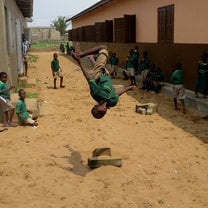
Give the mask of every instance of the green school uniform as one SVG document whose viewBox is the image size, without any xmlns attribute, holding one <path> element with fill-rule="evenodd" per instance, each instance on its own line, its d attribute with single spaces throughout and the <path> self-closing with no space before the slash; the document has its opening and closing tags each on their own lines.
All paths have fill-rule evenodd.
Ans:
<svg viewBox="0 0 208 208">
<path fill-rule="evenodd" d="M 127 69 L 130 68 L 134 68 L 135 66 L 135 58 L 137 58 L 133 55 L 132 55 L 128 58 L 127 65 Z"/>
<path fill-rule="evenodd" d="M 54 72 L 58 72 L 60 68 L 59 64 L 59 60 L 55 59 L 54 58 L 51 62 L 51 67 Z"/>
<path fill-rule="evenodd" d="M 201 90 L 205 91 L 207 86 L 208 80 L 208 64 L 206 63 L 204 63 L 200 61 L 198 64 L 198 75 L 195 86 L 196 90 L 196 91 Z"/>
<path fill-rule="evenodd" d="M 117 95 L 112 85 L 112 83 L 110 79 L 107 75 L 101 75 L 98 79 L 96 82 L 93 78 L 89 78 L 88 81 L 88 83 L 90 87 L 90 91 L 91 95 L 93 98 L 95 100 L 100 104 L 107 102 L 107 108 L 115 106 L 118 102 L 119 98 L 118 93 Z"/>
<path fill-rule="evenodd" d="M 0 82 L 0 91 L 7 90 L 5 89 L 9 89 L 9 85 L 8 85 L 5 83 L 1 81 Z M 0 93 L 0 96 L 6 99 L 9 99 L 10 101 L 10 91 L 8 90 L 6 92 Z"/>
<path fill-rule="evenodd" d="M 114 66 L 118 65 L 118 58 L 114 56 L 113 55 L 110 59 L 110 64 L 112 65 L 116 65 Z"/>
<path fill-rule="evenodd" d="M 16 104 L 16 112 L 19 116 L 20 114 L 19 122 L 21 122 L 21 118 L 27 120 L 25 119 L 29 118 L 29 115 L 27 111 L 26 104 L 24 100 L 19 99 Z"/>
<path fill-rule="evenodd" d="M 183 74 L 182 70 L 175 70 L 172 74 L 171 76 L 171 80 L 173 85 L 177 85 L 182 84 L 183 86 L 184 82 Z"/>
</svg>

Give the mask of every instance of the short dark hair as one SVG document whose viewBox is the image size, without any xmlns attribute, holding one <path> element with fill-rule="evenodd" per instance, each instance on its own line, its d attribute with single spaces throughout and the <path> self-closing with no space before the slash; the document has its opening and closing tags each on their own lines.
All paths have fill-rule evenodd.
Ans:
<svg viewBox="0 0 208 208">
<path fill-rule="evenodd" d="M 20 93 L 25 91 L 23 90 L 25 89 L 20 89 L 18 90 L 18 94 L 20 97 Z"/>
<path fill-rule="evenodd" d="M 91 109 L 91 114 L 92 114 L 94 118 L 99 119 L 101 119 L 106 113 L 106 111 L 97 111 L 96 106 L 92 106 L 94 107 Z"/>
<path fill-rule="evenodd" d="M 7 77 L 7 73 L 5 72 L 0 72 L 0 78 L 1 78 L 6 75 Z"/>
</svg>

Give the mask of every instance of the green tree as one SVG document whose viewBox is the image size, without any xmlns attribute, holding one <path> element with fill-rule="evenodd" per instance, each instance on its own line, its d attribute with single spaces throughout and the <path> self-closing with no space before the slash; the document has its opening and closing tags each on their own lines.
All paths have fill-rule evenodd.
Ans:
<svg viewBox="0 0 208 208">
<path fill-rule="evenodd" d="M 61 36 L 65 34 L 66 32 L 66 28 L 68 27 L 68 23 L 66 21 L 66 17 L 64 16 L 60 16 L 58 17 L 54 21 L 53 20 L 51 25 L 53 28 L 54 26 L 56 30 L 59 31 Z"/>
</svg>

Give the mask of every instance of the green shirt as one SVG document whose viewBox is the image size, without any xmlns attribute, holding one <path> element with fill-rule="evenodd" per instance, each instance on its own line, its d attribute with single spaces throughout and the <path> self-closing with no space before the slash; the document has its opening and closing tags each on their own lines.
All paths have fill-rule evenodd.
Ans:
<svg viewBox="0 0 208 208">
<path fill-rule="evenodd" d="M 110 59 L 110 64 L 112 65 L 116 65 L 114 66 L 118 65 L 118 58 L 116 56 L 112 56 Z"/>
<path fill-rule="evenodd" d="M 9 85 L 8 85 L 5 83 L 1 81 L 0 80 L 0 96 L 6 99 L 9 99 L 10 101 L 10 91 L 8 90 L 2 93 L 1 92 L 2 91 L 7 90 L 5 89 L 9 89 Z"/>
<path fill-rule="evenodd" d="M 26 104 L 24 100 L 19 99 L 16 104 L 16 112 L 22 119 L 26 119 L 29 118 L 29 115 L 27 111 Z"/>
<path fill-rule="evenodd" d="M 60 68 L 59 64 L 59 60 L 57 59 L 53 59 L 51 62 L 51 67 L 54 72 L 58 72 Z"/>
<path fill-rule="evenodd" d="M 182 70 L 176 70 L 172 73 L 171 77 L 171 80 L 173 84 L 173 85 L 184 84 L 183 74 Z"/>
<path fill-rule="evenodd" d="M 93 78 L 89 78 L 88 81 L 88 83 L 90 87 L 90 91 L 91 95 L 93 98 L 95 100 L 100 104 L 107 102 L 107 107 L 111 107 L 115 106 L 118 102 L 119 98 L 118 93 L 117 95 L 112 85 L 112 83 L 110 79 L 107 75 L 101 75 L 97 81 L 96 82 Z"/>
<path fill-rule="evenodd" d="M 149 62 L 148 58 L 143 58 L 140 63 L 140 68 L 142 71 L 146 69 L 149 69 Z"/>
<path fill-rule="evenodd" d="M 132 55 L 128 58 L 127 65 L 127 69 L 130 68 L 135 68 L 135 62 L 136 56 Z"/>
<path fill-rule="evenodd" d="M 208 64 L 207 63 L 203 63 L 201 60 L 198 64 L 198 72 L 201 74 L 206 74 L 207 76 L 208 72 Z"/>
</svg>

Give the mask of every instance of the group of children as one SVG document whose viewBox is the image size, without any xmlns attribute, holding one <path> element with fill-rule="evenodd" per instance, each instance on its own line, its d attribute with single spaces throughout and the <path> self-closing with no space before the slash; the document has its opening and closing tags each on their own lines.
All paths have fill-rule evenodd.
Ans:
<svg viewBox="0 0 208 208">
<path fill-rule="evenodd" d="M 75 47 L 75 52 L 72 52 L 72 56 L 77 62 L 80 67 L 83 74 L 89 85 L 91 97 L 98 103 L 92 107 L 91 112 L 94 118 L 99 119 L 103 117 L 109 108 L 117 105 L 120 96 L 128 90 L 135 88 L 136 84 L 135 75 L 140 68 L 141 72 L 143 84 L 142 89 L 158 92 L 161 88 L 164 77 L 159 67 L 156 67 L 153 63 L 150 68 L 146 50 L 143 52 L 143 56 L 139 59 L 140 55 L 136 46 L 134 50 L 130 49 L 126 62 L 127 75 L 131 82 L 129 86 L 126 87 L 118 93 L 115 92 L 106 66 L 109 60 L 107 47 L 103 45 L 95 47 L 83 52 L 80 50 L 79 43 Z M 0 72 L 0 105 L 3 112 L 3 127 L 16 127 L 17 123 L 13 122 L 13 117 L 16 110 L 19 124 L 24 125 L 36 126 L 37 124 L 36 118 L 31 111 L 27 109 L 25 101 L 26 94 L 23 89 L 18 90 L 19 98 L 16 104 L 16 107 L 13 106 L 10 99 L 10 91 L 16 87 L 7 85 L 7 74 L 4 72 Z M 177 100 L 180 100 L 182 107 L 183 113 L 186 113 L 185 102 L 184 103 L 185 96 L 184 81 L 182 67 L 182 63 L 177 63 L 172 72 L 171 77 L 171 81 L 173 85 L 174 104 L 177 111 L 178 105 Z M 208 65 L 207 61 L 208 57 L 207 53 L 203 53 L 198 68 L 198 78 L 196 84 L 196 96 L 198 96 L 198 91 L 202 85 L 204 90 L 207 89 L 208 73 Z M 54 81 L 54 89 L 57 89 L 56 85 L 57 77 L 60 77 L 60 88 L 64 88 L 63 81 L 63 75 L 60 67 L 57 53 L 54 53 L 51 63 L 51 68 Z M 110 59 L 110 63 L 113 69 L 110 74 L 112 78 L 116 78 L 117 72 L 118 59 L 115 52 Z M 84 67 L 80 58 L 87 57 L 93 62 L 93 73 L 91 74 Z M 97 53 L 96 59 L 93 57 Z"/>
<path fill-rule="evenodd" d="M 64 54 L 71 55 L 71 54 L 74 50 L 73 46 L 71 44 L 70 46 L 68 40 L 65 46 L 64 43 L 61 43 L 59 47 L 59 52 L 60 54 Z"/>
<path fill-rule="evenodd" d="M 7 83 L 8 76 L 6 72 L 0 72 L 0 105 L 2 112 L 2 123 L 4 124 L 1 126 L 5 128 L 10 127 L 15 127 L 18 125 L 17 123 L 13 121 L 13 118 L 16 110 L 16 112 L 17 116 L 19 125 L 24 125 L 37 126 L 37 120 L 36 122 L 37 117 L 33 115 L 33 112 L 27 109 L 25 101 L 26 94 L 24 90 L 20 89 L 18 92 L 19 98 L 16 104 L 16 107 L 12 104 L 11 99 L 10 91 L 14 89 L 16 87 L 14 86 L 9 86 Z"/>
</svg>

